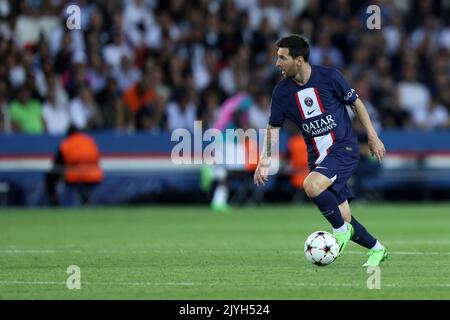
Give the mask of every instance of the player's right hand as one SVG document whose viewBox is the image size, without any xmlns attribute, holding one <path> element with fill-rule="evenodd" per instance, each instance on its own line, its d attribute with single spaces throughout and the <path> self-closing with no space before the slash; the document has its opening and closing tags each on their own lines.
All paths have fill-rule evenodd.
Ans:
<svg viewBox="0 0 450 320">
<path fill-rule="evenodd" d="M 386 153 L 385 147 L 381 140 L 377 137 L 379 136 L 375 136 L 373 137 L 369 137 L 368 145 L 372 155 L 376 157 L 378 161 L 382 161 Z"/>
<path fill-rule="evenodd" d="M 264 185 L 268 180 L 269 167 L 269 163 L 260 161 L 255 171 L 254 176 L 254 182 L 257 186 Z"/>
</svg>

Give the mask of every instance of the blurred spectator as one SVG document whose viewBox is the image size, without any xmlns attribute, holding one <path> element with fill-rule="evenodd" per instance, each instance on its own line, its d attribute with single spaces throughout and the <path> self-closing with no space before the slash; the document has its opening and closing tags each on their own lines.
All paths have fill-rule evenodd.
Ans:
<svg viewBox="0 0 450 320">
<path fill-rule="evenodd" d="M 401 36 L 404 31 L 403 21 L 402 20 L 402 16 L 398 14 L 399 15 L 393 15 L 390 21 L 387 26 L 385 26 L 382 30 L 386 43 L 386 52 L 389 56 L 393 54 L 398 50 L 401 43 Z"/>
<path fill-rule="evenodd" d="M 112 42 L 103 48 L 103 56 L 105 63 L 109 65 L 114 69 L 119 67 L 123 55 L 127 55 L 130 59 L 134 60 L 135 56 L 134 57 L 134 52 L 130 46 L 126 42 L 125 36 L 121 30 L 117 29 L 112 31 Z"/>
<path fill-rule="evenodd" d="M 193 131 L 194 127 L 194 122 L 196 119 L 197 106 L 190 101 L 189 102 L 188 91 L 186 87 L 182 87 L 175 90 L 173 98 L 169 103 L 167 107 L 166 113 L 168 121 L 168 130 L 174 130 L 180 128 L 184 128 Z"/>
<path fill-rule="evenodd" d="M 7 98 L 8 86 L 7 82 L 4 80 L 0 80 L 0 134 L 3 133 L 10 133 L 11 131 L 11 124 L 9 112 L 8 107 L 8 102 Z"/>
<path fill-rule="evenodd" d="M 393 101 L 390 107 L 385 109 L 383 113 L 383 128 L 388 129 L 412 129 L 414 125 L 413 120 L 411 115 L 408 111 L 403 109 L 398 102 L 398 98 L 394 101 Z"/>
<path fill-rule="evenodd" d="M 415 121 L 419 128 L 425 130 L 448 129 L 450 126 L 450 118 L 449 113 L 445 107 L 436 100 L 438 99 L 432 99 L 428 105 L 426 109 L 416 112 L 415 117 Z"/>
<path fill-rule="evenodd" d="M 67 91 L 63 88 L 62 81 L 60 77 L 53 73 L 49 73 L 46 79 L 47 92 L 53 91 L 56 100 L 56 104 L 61 105 L 68 105 L 69 99 Z"/>
<path fill-rule="evenodd" d="M 381 168 L 381 164 L 372 155 L 368 143 L 368 138 L 366 132 L 364 128 L 359 121 L 354 121 L 353 126 L 357 135 L 358 142 L 359 146 L 360 155 L 360 159 L 358 167 L 352 180 L 352 186 L 356 197 L 357 197 L 363 200 L 373 197 L 373 193 L 365 189 L 364 182 L 370 179 L 377 178 Z"/>
<path fill-rule="evenodd" d="M 205 129 L 209 128 L 213 128 L 217 120 L 219 113 L 220 106 L 219 93 L 213 89 L 205 90 L 201 105 L 200 118 Z"/>
<path fill-rule="evenodd" d="M 439 47 L 439 37 L 440 33 L 439 22 L 435 16 L 429 14 L 425 16 L 423 24 L 418 26 L 411 35 L 411 43 L 414 49 L 418 49 L 419 55 L 428 56 L 434 53 Z"/>
<path fill-rule="evenodd" d="M 90 66 L 87 71 L 87 80 L 94 94 L 101 90 L 105 87 L 108 75 L 107 68 L 103 63 L 101 58 L 99 54 L 93 53 L 90 58 Z"/>
<path fill-rule="evenodd" d="M 132 65 L 132 61 L 127 55 L 122 56 L 120 65 L 112 72 L 115 78 L 118 83 L 119 88 L 122 92 L 129 88 L 139 81 L 142 75 L 138 68 Z"/>
<path fill-rule="evenodd" d="M 417 77 L 416 66 L 413 62 L 406 64 L 403 68 L 403 77 L 398 86 L 399 103 L 402 108 L 407 111 L 411 113 L 414 123 L 418 124 L 417 120 L 419 115 L 423 113 L 427 108 L 430 102 L 430 93 L 427 87 L 418 81 L 417 82 Z"/>
<path fill-rule="evenodd" d="M 56 95 L 58 91 L 55 88 L 55 81 L 53 76 L 51 81 L 47 97 L 47 99 L 44 103 L 43 108 L 43 117 L 47 129 L 47 133 L 55 135 L 61 135 L 66 133 L 69 127 L 70 123 L 70 117 L 66 102 L 68 100 L 64 100 L 58 99 Z"/>
<path fill-rule="evenodd" d="M 70 67 L 72 63 L 73 52 L 73 48 L 72 33 L 66 31 L 61 38 L 61 44 L 56 51 L 55 62 L 55 71 L 59 74 L 65 74 L 70 71 Z"/>
<path fill-rule="evenodd" d="M 100 48 L 108 42 L 109 38 L 108 30 L 106 30 L 106 26 L 105 22 L 106 18 L 102 12 L 101 8 L 97 7 L 95 11 L 92 12 L 91 20 L 88 28 L 85 34 L 86 50 L 91 56 L 93 53 L 100 54 L 101 51 Z"/>
<path fill-rule="evenodd" d="M 355 47 L 352 53 L 352 58 L 350 63 L 349 64 L 348 68 L 352 77 L 354 78 L 358 76 L 368 68 L 370 55 L 369 48 L 363 45 L 358 45 L 360 46 Z"/>
<path fill-rule="evenodd" d="M 368 71 L 360 75 L 355 79 L 355 83 L 354 88 L 357 93 L 364 104 L 372 122 L 374 128 L 378 133 L 382 130 L 382 125 L 380 120 L 380 116 L 376 108 L 372 102 L 371 98 L 372 98 L 370 78 Z"/>
<path fill-rule="evenodd" d="M 271 98 L 269 92 L 259 91 L 255 93 L 255 98 L 254 102 L 249 110 L 249 118 L 250 126 L 256 129 L 266 129 L 270 114 L 270 108 Z"/>
<path fill-rule="evenodd" d="M 10 51 L 7 57 L 6 63 L 8 68 L 8 79 L 10 84 L 12 88 L 17 88 L 24 85 L 26 80 L 26 71 L 22 63 L 22 58 L 19 51 L 17 51 L 14 45 L 10 47 Z"/>
<path fill-rule="evenodd" d="M 154 102 L 140 109 L 137 115 L 136 125 L 136 129 L 140 131 L 149 131 L 160 132 L 167 131 L 168 127 L 166 111 L 167 105 L 169 101 L 170 96 L 170 92 L 167 88 L 163 86 L 156 87 L 156 94 Z"/>
<path fill-rule="evenodd" d="M 151 29 L 157 27 L 153 13 L 154 6 L 148 6 L 144 0 L 129 0 L 125 7 L 123 18 L 123 28 L 125 31 L 125 33 L 135 48 L 141 47 L 145 42 L 146 35 L 151 32 Z"/>
<path fill-rule="evenodd" d="M 107 79 L 105 88 L 96 94 L 96 100 L 99 106 L 102 117 L 102 128 L 107 129 L 114 129 L 126 131 L 132 130 L 134 127 L 134 120 L 133 115 L 130 109 L 126 107 L 123 101 L 121 91 L 118 87 L 116 79 L 112 77 Z"/>
<path fill-rule="evenodd" d="M 141 109 L 154 101 L 155 97 L 155 79 L 151 73 L 146 73 L 139 82 L 133 85 L 126 90 L 123 95 L 125 104 L 130 110 L 134 114 L 132 115 L 137 115 L 140 109 Z"/>
<path fill-rule="evenodd" d="M 78 88 L 78 93 L 70 102 L 69 106 L 69 110 L 71 121 L 78 129 L 83 130 L 88 130 L 93 129 L 100 128 L 101 124 L 101 116 L 99 108 L 97 104 L 94 99 L 93 95 L 89 87 L 83 85 Z"/>
<path fill-rule="evenodd" d="M 90 204 L 92 191 L 103 179 L 103 171 L 100 166 L 100 153 L 97 145 L 94 139 L 88 135 L 81 132 L 74 126 L 70 126 L 68 130 L 67 135 L 60 145 L 53 160 L 52 168 L 46 175 L 46 188 L 49 204 L 53 206 L 59 205 L 57 186 L 61 178 L 64 178 L 64 182 L 69 186 L 76 189 L 81 199 L 81 205 Z"/>
<path fill-rule="evenodd" d="M 10 103 L 9 107 L 9 111 L 12 127 L 15 132 L 30 134 L 41 134 L 46 131 L 43 119 L 42 110 L 42 104 L 37 100 L 30 98 L 30 89 L 26 86 L 19 87 L 17 98 Z"/>
<path fill-rule="evenodd" d="M 302 135 L 291 126 L 289 126 L 288 133 L 289 137 L 287 143 L 287 147 L 286 156 L 282 162 L 281 174 L 278 178 L 281 188 L 287 188 L 283 191 L 294 195 L 292 201 L 297 201 L 301 202 L 307 198 L 303 188 L 304 181 L 309 173 L 307 146 Z M 287 179 L 290 183 L 285 183 Z"/>
<path fill-rule="evenodd" d="M 312 44 L 311 48 L 310 59 L 311 64 L 323 64 L 334 67 L 341 68 L 344 66 L 344 61 L 341 53 L 339 49 L 333 46 L 331 42 L 331 38 L 329 33 L 325 31 L 320 33 L 316 43 Z"/>
<path fill-rule="evenodd" d="M 278 36 L 277 32 L 271 26 L 268 19 L 264 18 L 261 23 L 261 26 L 254 31 L 253 38 L 252 50 L 253 54 L 257 61 L 263 59 L 261 56 L 265 55 L 267 46 L 269 44 L 271 44 L 277 40 Z"/>
<path fill-rule="evenodd" d="M 81 61 L 74 61 L 71 68 L 70 72 L 68 72 L 62 77 L 64 86 L 70 98 L 72 98 L 78 94 L 78 89 L 83 86 L 88 87 L 92 92 L 92 85 L 89 80 L 89 76 L 88 71 L 87 64 Z"/>
</svg>

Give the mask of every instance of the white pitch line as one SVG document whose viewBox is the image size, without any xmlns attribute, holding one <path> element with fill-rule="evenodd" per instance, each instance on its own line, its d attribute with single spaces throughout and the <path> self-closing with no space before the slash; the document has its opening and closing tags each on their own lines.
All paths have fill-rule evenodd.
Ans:
<svg viewBox="0 0 450 320">
<path fill-rule="evenodd" d="M 450 240 L 432 240 L 434 241 L 419 240 L 415 239 L 417 240 L 396 240 L 386 241 L 386 244 L 394 244 L 405 245 L 420 244 L 424 245 L 425 244 L 429 244 L 433 245 L 440 244 L 446 245 L 444 244 L 450 244 Z"/>
<path fill-rule="evenodd" d="M 19 250 L 16 249 L 12 250 L 0 250 L 0 254 L 3 253 L 8 254 L 12 253 L 13 254 L 37 254 L 54 253 L 58 253 L 58 250 Z"/>
<path fill-rule="evenodd" d="M 187 286 L 202 285 L 198 284 L 189 282 L 179 282 L 181 283 L 173 282 L 162 283 L 144 282 L 92 282 L 84 281 L 81 285 L 90 285 L 113 286 Z M 0 285 L 65 285 L 67 282 L 47 281 L 29 281 L 7 280 L 0 281 Z"/>
<path fill-rule="evenodd" d="M 0 281 L 0 285 L 64 285 L 65 283 L 66 282 L 47 281 L 27 281 L 7 280 L 3 280 L 5 281 Z"/>
<path fill-rule="evenodd" d="M 34 249 L 18 250 L 20 249 L 0 250 L 0 254 L 45 254 L 68 253 L 100 254 L 122 253 L 124 252 L 134 254 L 139 254 L 158 253 L 166 254 L 168 253 L 173 254 L 177 253 L 182 254 L 198 253 L 217 254 L 231 254 L 254 253 L 262 253 L 273 252 L 274 250 L 234 250 L 190 250 L 182 249 L 174 250 L 169 248 L 166 250 L 124 250 L 97 250 L 93 251 L 89 250 L 84 251 L 82 250 L 66 250 L 62 249 L 54 250 L 47 249 L 43 250 Z M 419 251 L 389 251 L 390 254 L 399 255 L 450 255 L 450 252 L 445 252 L 429 251 L 425 252 Z M 280 250 L 277 252 L 288 254 L 302 254 L 303 250 Z M 364 254 L 364 251 L 346 251 L 345 254 Z"/>
<path fill-rule="evenodd" d="M 222 286 L 228 284 L 224 282 L 218 283 L 200 283 L 182 282 L 178 283 L 174 282 L 161 283 L 149 282 L 81 282 L 81 286 L 85 285 L 92 286 L 107 286 L 111 287 L 118 286 L 188 286 L 195 286 L 199 287 L 206 286 Z M 289 286 L 302 287 L 346 287 L 365 288 L 365 286 L 361 284 L 343 283 L 330 283 L 326 284 L 322 283 L 315 283 L 295 282 L 293 283 L 288 283 L 280 284 L 280 286 L 284 286 L 289 287 Z M 0 285 L 29 285 L 33 286 L 46 285 L 53 285 L 64 286 L 66 282 L 50 281 L 26 281 L 4 280 L 0 281 Z M 415 284 L 407 285 L 395 283 L 387 284 L 382 283 L 380 287 L 397 288 L 450 288 L 450 283 L 446 284 Z M 249 284 L 243 283 L 242 286 L 267 286 L 262 284 Z"/>
<path fill-rule="evenodd" d="M 83 251 L 81 250 L 37 250 L 39 249 L 25 250 L 14 249 L 12 250 L 0 250 L 0 254 L 46 254 L 65 253 L 83 253 Z"/>
<path fill-rule="evenodd" d="M 450 252 L 429 252 L 409 251 L 388 251 L 389 254 L 400 255 L 450 255 Z M 303 251 L 299 250 L 283 250 L 282 253 L 295 254 L 303 254 Z M 345 254 L 358 254 L 360 255 L 366 253 L 363 251 L 345 251 Z"/>
</svg>

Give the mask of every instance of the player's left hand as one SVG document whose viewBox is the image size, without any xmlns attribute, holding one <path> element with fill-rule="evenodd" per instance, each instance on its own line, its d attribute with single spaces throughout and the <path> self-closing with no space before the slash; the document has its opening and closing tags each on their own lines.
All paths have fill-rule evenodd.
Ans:
<svg viewBox="0 0 450 320">
<path fill-rule="evenodd" d="M 369 138 L 368 141 L 369 148 L 373 157 L 374 155 L 377 159 L 377 160 L 381 162 L 383 159 L 385 155 L 386 151 L 384 145 L 380 139 L 379 140 L 378 136 L 374 136 L 376 137 Z"/>
</svg>

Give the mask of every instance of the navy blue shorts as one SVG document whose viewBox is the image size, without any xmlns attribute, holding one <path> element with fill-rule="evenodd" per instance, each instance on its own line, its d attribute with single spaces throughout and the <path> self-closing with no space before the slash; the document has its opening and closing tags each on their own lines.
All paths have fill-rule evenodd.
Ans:
<svg viewBox="0 0 450 320">
<path fill-rule="evenodd" d="M 350 202 L 354 199 L 354 194 L 347 185 L 348 181 L 358 168 L 359 158 L 347 153 L 334 152 L 334 153 L 327 155 L 321 163 L 312 170 L 324 175 L 332 180 L 333 184 L 328 189 L 336 195 L 339 205 L 347 200 Z"/>
</svg>

